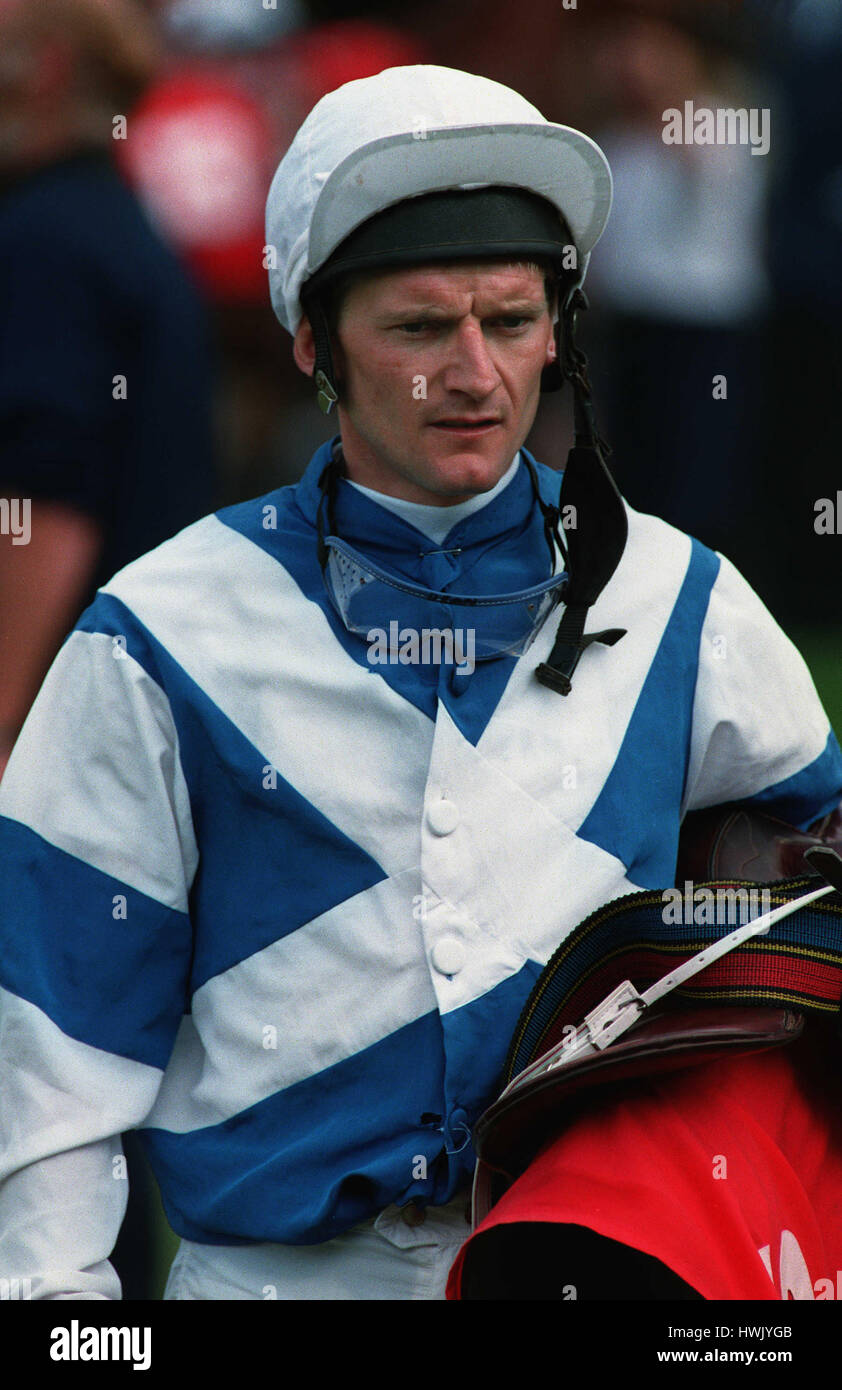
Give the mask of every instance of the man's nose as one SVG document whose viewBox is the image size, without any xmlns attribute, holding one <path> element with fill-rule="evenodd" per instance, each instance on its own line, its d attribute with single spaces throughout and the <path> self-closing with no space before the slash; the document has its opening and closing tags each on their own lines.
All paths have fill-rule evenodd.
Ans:
<svg viewBox="0 0 842 1390">
<path fill-rule="evenodd" d="M 490 354 L 480 323 L 469 320 L 460 325 L 451 338 L 449 359 L 443 374 L 443 384 L 446 390 L 462 393 L 478 399 L 488 396 L 499 384 L 501 379 Z"/>
</svg>

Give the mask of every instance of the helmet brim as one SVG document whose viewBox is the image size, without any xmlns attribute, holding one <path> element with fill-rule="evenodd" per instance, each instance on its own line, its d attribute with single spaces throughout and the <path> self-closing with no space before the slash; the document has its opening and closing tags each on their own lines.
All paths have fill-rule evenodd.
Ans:
<svg viewBox="0 0 842 1390">
<path fill-rule="evenodd" d="M 352 153 L 335 168 L 325 182 L 315 208 L 310 229 L 308 271 L 312 275 L 352 231 L 379 212 L 404 199 L 439 190 L 503 186 L 526 188 L 554 205 L 572 232 L 580 257 L 591 252 L 607 222 L 613 195 L 610 167 L 600 148 L 588 137 L 568 127 L 538 123 L 454 127 L 424 131 L 421 139 L 412 131 L 381 138 Z"/>
<path fill-rule="evenodd" d="M 613 194 L 611 171 L 602 149 L 589 137 L 567 126 L 535 122 L 453 126 L 401 132 L 371 141 L 351 153 L 329 173 L 316 199 L 306 244 L 306 256 L 293 268 L 284 289 L 273 287 L 273 301 L 283 322 L 287 319 L 304 283 L 320 269 L 344 240 L 362 224 L 396 203 L 434 191 L 496 187 L 528 189 L 554 206 L 570 229 L 578 254 L 580 283 L 584 277 L 589 257 L 608 220 Z M 271 190 L 268 205 L 278 217 L 284 212 Z M 297 322 L 287 323 L 293 333 L 297 326 Z"/>
</svg>

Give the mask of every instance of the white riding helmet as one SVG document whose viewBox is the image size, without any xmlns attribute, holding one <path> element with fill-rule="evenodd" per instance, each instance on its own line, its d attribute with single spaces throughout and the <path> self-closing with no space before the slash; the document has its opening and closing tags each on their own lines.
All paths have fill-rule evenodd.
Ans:
<svg viewBox="0 0 842 1390">
<path fill-rule="evenodd" d="M 327 297 L 338 279 L 351 271 L 499 256 L 549 261 L 558 275 L 560 302 L 556 325 L 557 361 L 542 370 L 541 390 L 556 390 L 568 379 L 574 391 L 574 442 L 565 471 L 562 498 L 576 508 L 577 528 L 568 535 L 566 607 L 553 650 L 535 673 L 542 683 L 566 696 L 580 656 L 594 640 L 611 646 L 625 634 L 623 629 L 584 635 L 586 614 L 620 561 L 628 529 L 623 503 L 606 466 L 592 411 L 586 357 L 574 343 L 576 311 L 587 304 L 581 289 L 591 252 L 606 224 L 612 201 L 612 175 L 605 155 L 592 139 L 569 127 L 553 124 L 519 94 L 490 79 L 434 65 L 389 68 L 370 78 L 350 82 L 325 96 L 308 115 L 276 172 L 268 195 L 266 228 L 271 299 L 278 320 L 294 335 L 305 312 L 313 330 L 315 353 L 314 379 L 320 408 L 328 414 L 342 390 L 333 370 Z"/>
<path fill-rule="evenodd" d="M 302 317 L 301 290 L 355 230 L 398 203 L 445 190 L 518 189 L 541 198 L 556 210 L 575 244 L 577 272 L 570 282 L 571 291 L 584 280 L 590 253 L 605 227 L 612 201 L 612 179 L 607 159 L 597 144 L 579 131 L 547 121 L 535 107 L 516 92 L 488 78 L 431 64 L 386 69 L 377 75 L 347 83 L 321 99 L 307 117 L 278 167 L 269 192 L 266 215 L 270 294 L 274 310 L 282 325 L 294 334 Z M 413 256 L 416 263 L 443 257 L 443 250 L 426 245 Z M 499 241 L 500 251 L 523 251 L 525 242 Z"/>
</svg>

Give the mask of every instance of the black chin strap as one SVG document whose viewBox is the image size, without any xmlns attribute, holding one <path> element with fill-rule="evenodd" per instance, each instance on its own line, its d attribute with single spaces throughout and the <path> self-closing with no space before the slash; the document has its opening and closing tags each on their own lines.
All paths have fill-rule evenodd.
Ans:
<svg viewBox="0 0 842 1390">
<path fill-rule="evenodd" d="M 328 415 L 339 398 L 331 349 L 329 326 L 323 306 L 318 296 L 314 295 L 302 303 L 312 328 L 315 349 L 314 382 L 317 389 L 317 403 L 324 414 Z"/>
<path fill-rule="evenodd" d="M 576 311 L 588 308 L 584 292 L 576 288 L 565 310 L 559 360 L 562 377 L 570 381 L 574 392 L 574 445 L 569 452 L 561 489 L 559 509 L 564 518 L 566 508 L 574 508 L 575 525 L 566 531 L 570 574 L 570 583 L 554 646 L 546 661 L 537 667 L 536 675 L 543 684 L 565 696 L 572 689 L 572 676 L 584 651 L 595 641 L 612 647 L 627 631 L 623 629 L 611 629 L 585 635 L 584 630 L 588 608 L 593 605 L 618 566 L 626 544 L 628 527 L 625 507 L 604 459 L 610 451 L 596 431 L 585 354 L 575 344 Z"/>
</svg>

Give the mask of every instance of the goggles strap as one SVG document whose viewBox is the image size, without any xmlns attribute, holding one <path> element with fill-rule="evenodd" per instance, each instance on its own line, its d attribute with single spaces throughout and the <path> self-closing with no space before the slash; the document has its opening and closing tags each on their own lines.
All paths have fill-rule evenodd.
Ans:
<svg viewBox="0 0 842 1390">
<path fill-rule="evenodd" d="M 325 535 L 335 533 L 335 495 L 337 481 L 344 475 L 344 461 L 340 447 L 334 449 L 330 460 L 323 470 L 319 479 L 320 497 L 316 514 L 317 548 L 319 562 L 323 575 L 329 559 L 329 550 L 325 542 Z M 327 528 L 325 528 L 325 511 L 327 515 Z"/>
<path fill-rule="evenodd" d="M 567 549 L 562 538 L 560 526 L 560 511 L 555 505 L 545 503 L 541 497 L 537 475 L 533 466 L 524 453 L 523 461 L 531 480 L 534 498 L 543 516 L 545 538 L 549 549 L 551 564 L 554 572 L 557 558 L 556 549 L 560 553 L 566 569 L 568 558 Z"/>
</svg>

